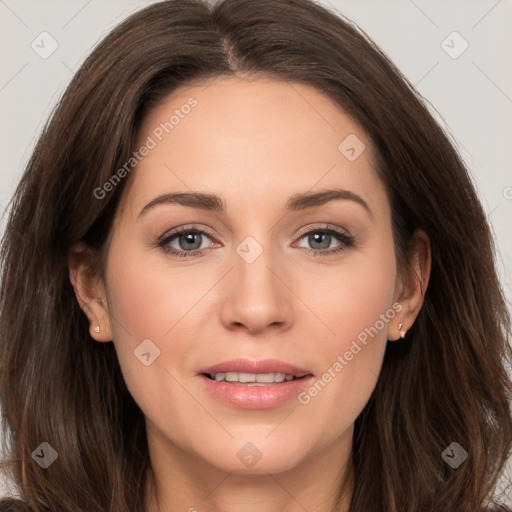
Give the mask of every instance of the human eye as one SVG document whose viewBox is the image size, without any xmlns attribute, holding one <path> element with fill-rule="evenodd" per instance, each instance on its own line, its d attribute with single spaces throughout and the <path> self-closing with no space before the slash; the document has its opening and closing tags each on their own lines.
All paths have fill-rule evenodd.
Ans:
<svg viewBox="0 0 512 512">
<path fill-rule="evenodd" d="M 218 243 L 213 234 L 206 230 L 191 226 L 184 226 L 167 232 L 157 239 L 155 245 L 161 249 L 167 255 L 180 258 L 191 258 L 203 256 L 206 249 L 213 247 L 212 242 Z M 320 255 L 325 256 L 337 254 L 355 245 L 355 239 L 348 232 L 336 226 L 327 225 L 310 229 L 302 233 L 299 237 L 299 242 L 298 247 L 307 253 L 315 256 Z M 310 245 L 310 248 L 303 245 L 304 242 Z"/>
<path fill-rule="evenodd" d="M 303 245 L 297 246 L 302 249 L 308 254 L 326 256 L 330 256 L 338 254 L 355 245 L 355 238 L 345 230 L 333 225 L 328 224 L 321 227 L 316 227 L 300 234 L 299 242 L 305 239 L 305 243 L 310 245 L 310 248 Z"/>
<path fill-rule="evenodd" d="M 212 246 L 211 241 L 215 240 L 212 234 L 205 230 L 199 229 L 192 226 L 186 226 L 178 228 L 166 233 L 158 238 L 155 245 L 163 250 L 165 254 L 175 257 L 198 257 L 204 255 L 204 250 Z"/>
</svg>

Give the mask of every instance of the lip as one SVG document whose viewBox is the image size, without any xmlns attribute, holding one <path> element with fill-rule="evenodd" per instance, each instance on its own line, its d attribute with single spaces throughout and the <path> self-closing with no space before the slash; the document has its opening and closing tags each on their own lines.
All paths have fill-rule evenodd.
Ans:
<svg viewBox="0 0 512 512">
<path fill-rule="evenodd" d="M 260 360 L 256 361 L 242 358 L 232 360 L 223 362 L 203 369 L 198 372 L 200 374 L 208 374 L 213 375 L 217 373 L 234 372 L 253 373 L 257 374 L 274 373 L 282 373 L 296 376 L 300 378 L 311 374 L 311 372 L 288 363 L 279 360 L 271 359 Z"/>
<path fill-rule="evenodd" d="M 312 383 L 313 377 L 311 372 L 285 362 L 271 359 L 256 361 L 245 359 L 238 359 L 224 362 L 201 370 L 198 376 L 207 392 L 222 403 L 234 407 L 245 409 L 265 409 L 277 407 L 295 397 Z M 229 371 L 260 374 L 269 373 L 282 373 L 297 376 L 297 379 L 280 383 L 256 386 L 256 385 L 211 380 L 206 374 L 212 375 L 218 373 L 224 373 Z"/>
</svg>

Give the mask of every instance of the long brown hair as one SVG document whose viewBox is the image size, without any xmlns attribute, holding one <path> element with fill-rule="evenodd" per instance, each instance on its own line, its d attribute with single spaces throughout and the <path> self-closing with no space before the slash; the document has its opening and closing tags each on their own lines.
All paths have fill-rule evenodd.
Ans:
<svg viewBox="0 0 512 512">
<path fill-rule="evenodd" d="M 399 265 L 406 266 L 412 234 L 419 227 L 430 237 L 432 261 L 430 281 L 422 309 L 405 342 L 389 344 L 374 393 L 356 422 L 353 443 L 355 487 L 349 512 L 469 512 L 484 510 L 512 446 L 511 385 L 506 369 L 511 362 L 510 321 L 494 265 L 494 247 L 487 219 L 456 146 L 430 115 L 421 96 L 367 35 L 342 17 L 308 0 L 225 0 L 212 4 L 202 0 L 169 0 L 146 7 L 123 22 L 98 45 L 74 77 L 42 133 L 13 198 L 1 250 L 0 349 L 0 401 L 4 432 L 5 472 L 17 485 L 22 498 L 34 511 L 143 512 L 143 486 L 151 470 L 143 415 L 126 388 L 112 343 L 94 343 L 89 336 L 87 319 L 79 307 L 69 280 L 68 257 L 71 245 L 81 240 L 99 252 L 105 245 L 119 201 L 129 176 L 99 200 L 94 194 L 131 156 L 137 131 L 146 112 L 179 86 L 239 73 L 310 85 L 329 97 L 363 127 L 376 149 L 376 170 L 385 184 L 392 207 L 393 234 Z M 43 470 L 30 455 L 45 441 L 59 453 L 57 462 Z M 454 441 L 467 451 L 468 459 L 455 470 L 443 460 L 442 453 Z"/>
</svg>

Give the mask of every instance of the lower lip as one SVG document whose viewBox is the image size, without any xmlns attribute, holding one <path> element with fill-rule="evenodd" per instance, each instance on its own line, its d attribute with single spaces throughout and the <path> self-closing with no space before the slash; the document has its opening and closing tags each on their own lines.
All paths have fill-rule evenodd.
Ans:
<svg viewBox="0 0 512 512">
<path fill-rule="evenodd" d="M 246 409 L 263 409 L 276 407 L 295 397 L 308 386 L 313 378 L 313 375 L 290 381 L 285 381 L 281 383 L 262 385 L 253 385 L 235 384 L 224 381 L 215 381 L 201 374 L 201 378 L 207 391 L 217 399 L 222 402 L 231 406 Z"/>
</svg>

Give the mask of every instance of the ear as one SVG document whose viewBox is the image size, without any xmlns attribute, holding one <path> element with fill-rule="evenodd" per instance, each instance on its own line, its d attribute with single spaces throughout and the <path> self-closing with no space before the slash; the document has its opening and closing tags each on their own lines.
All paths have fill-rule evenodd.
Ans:
<svg viewBox="0 0 512 512">
<path fill-rule="evenodd" d="M 388 339 L 392 340 L 396 340 L 403 336 L 406 331 L 410 329 L 417 317 L 420 311 L 424 301 L 424 296 L 429 282 L 431 265 L 431 257 L 430 242 L 428 237 L 424 231 L 417 229 L 413 236 L 413 249 L 410 259 L 406 268 L 398 274 L 395 292 L 395 301 L 401 304 L 402 308 L 399 313 L 395 318 L 395 322 L 390 328 Z"/>
<path fill-rule="evenodd" d="M 106 291 L 102 280 L 93 271 L 93 263 L 95 252 L 82 242 L 72 246 L 68 260 L 69 272 L 70 280 L 74 289 L 76 297 L 81 308 L 88 317 L 90 326 L 89 331 L 92 338 L 97 341 L 104 342 L 112 340 L 110 317 L 106 297 Z"/>
</svg>

